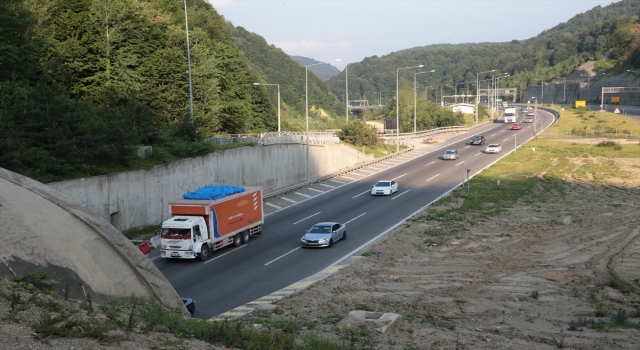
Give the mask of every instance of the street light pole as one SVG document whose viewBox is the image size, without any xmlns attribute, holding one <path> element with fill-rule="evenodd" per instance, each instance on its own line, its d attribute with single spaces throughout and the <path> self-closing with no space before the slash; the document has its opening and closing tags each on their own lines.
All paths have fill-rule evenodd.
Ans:
<svg viewBox="0 0 640 350">
<path fill-rule="evenodd" d="M 345 90 L 346 96 L 345 100 L 346 104 L 346 124 L 348 124 L 349 106 L 348 84 L 348 64 L 346 64 L 345 67 L 345 76 L 346 86 Z"/>
<path fill-rule="evenodd" d="M 308 68 L 312 66 L 320 65 L 325 64 L 330 64 L 325 62 L 320 62 L 322 63 L 318 63 L 305 66 L 305 100 L 306 132 L 306 180 L 309 181 L 309 117 L 308 113 L 309 109 L 308 96 Z M 340 62 L 342 59 L 336 59 L 335 62 Z"/>
<path fill-rule="evenodd" d="M 399 116 L 399 85 L 398 87 L 399 81 L 399 70 L 417 68 L 421 68 L 425 66 L 421 64 L 421 65 L 409 67 L 399 68 L 397 68 L 396 83 L 396 103 L 397 121 L 396 119 L 397 125 L 397 130 L 396 128 L 397 135 L 396 139 L 397 147 L 397 151 L 395 152 L 399 152 L 399 133 L 400 129 Z"/>
<path fill-rule="evenodd" d="M 432 73 L 436 71 L 434 70 L 430 70 L 432 71 L 425 71 L 414 73 L 414 134 L 416 133 L 417 129 L 417 93 L 416 76 L 419 74 L 428 73 Z"/>
<path fill-rule="evenodd" d="M 186 37 L 187 43 L 188 65 L 189 86 L 190 108 L 190 123 L 193 128 L 194 122 L 193 99 L 192 78 L 190 52 L 189 33 L 188 26 L 187 9 L 186 0 L 184 0 L 185 15 L 185 19 Z"/>
<path fill-rule="evenodd" d="M 277 86 L 277 90 L 278 94 L 277 96 L 278 100 L 277 104 L 278 112 L 278 133 L 282 132 L 281 131 L 281 113 L 280 100 L 281 102 L 280 93 L 280 85 L 278 84 L 257 83 L 256 83 L 253 83 L 253 85 L 259 86 L 257 85 L 273 86 Z"/>
</svg>

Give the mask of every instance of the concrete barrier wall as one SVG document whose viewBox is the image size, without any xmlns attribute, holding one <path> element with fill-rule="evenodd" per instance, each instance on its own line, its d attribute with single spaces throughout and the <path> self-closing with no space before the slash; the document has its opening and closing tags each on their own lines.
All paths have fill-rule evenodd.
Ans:
<svg viewBox="0 0 640 350">
<path fill-rule="evenodd" d="M 222 184 L 262 186 L 265 193 L 273 191 L 302 182 L 307 180 L 306 167 L 307 153 L 305 145 L 297 144 L 277 144 L 250 146 L 215 152 L 201 157 L 185 159 L 146 170 L 135 171 L 50 183 L 48 185 L 66 195 L 111 223 L 120 230 L 160 223 L 170 217 L 169 209 L 167 203 L 181 197 L 184 192 L 194 190 L 205 185 Z M 309 150 L 309 179 L 323 176 L 364 161 L 362 154 L 342 144 L 310 145 Z"/>
</svg>

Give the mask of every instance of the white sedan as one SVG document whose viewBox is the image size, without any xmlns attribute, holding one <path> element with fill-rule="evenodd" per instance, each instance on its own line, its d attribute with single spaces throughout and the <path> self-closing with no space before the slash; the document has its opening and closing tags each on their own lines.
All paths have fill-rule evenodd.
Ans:
<svg viewBox="0 0 640 350">
<path fill-rule="evenodd" d="M 390 195 L 398 191 L 398 183 L 392 180 L 381 180 L 376 183 L 373 187 L 371 191 L 372 196 L 373 195 Z"/>
<path fill-rule="evenodd" d="M 502 149 L 500 144 L 489 144 L 486 149 L 485 152 L 486 153 L 499 153 L 503 150 Z"/>
</svg>

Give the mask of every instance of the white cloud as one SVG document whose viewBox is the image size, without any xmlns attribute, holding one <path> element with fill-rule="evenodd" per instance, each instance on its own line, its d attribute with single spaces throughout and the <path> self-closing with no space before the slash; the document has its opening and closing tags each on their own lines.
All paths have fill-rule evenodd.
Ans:
<svg viewBox="0 0 640 350">
<path fill-rule="evenodd" d="M 342 49 L 349 49 L 353 47 L 353 42 L 345 41 L 333 43 L 328 43 L 320 41 L 304 39 L 300 41 L 276 42 L 270 43 L 280 48 L 284 51 L 289 54 L 306 54 L 321 53 L 325 52 L 329 50 Z"/>
</svg>

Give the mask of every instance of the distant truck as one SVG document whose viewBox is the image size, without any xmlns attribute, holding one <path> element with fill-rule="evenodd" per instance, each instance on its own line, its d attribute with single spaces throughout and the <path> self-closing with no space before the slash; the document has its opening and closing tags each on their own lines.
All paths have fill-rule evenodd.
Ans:
<svg viewBox="0 0 640 350">
<path fill-rule="evenodd" d="M 213 251 L 232 244 L 236 246 L 247 243 L 252 235 L 261 233 L 264 220 L 262 202 L 262 192 L 260 187 L 244 187 L 244 192 L 236 193 L 214 200 L 186 199 L 180 199 L 169 203 L 173 217 L 163 222 L 160 237 L 160 256 L 167 259 L 192 259 L 207 260 Z"/>
<path fill-rule="evenodd" d="M 507 123 L 515 123 L 517 118 L 517 108 L 505 108 L 504 113 L 504 122 Z"/>
</svg>

